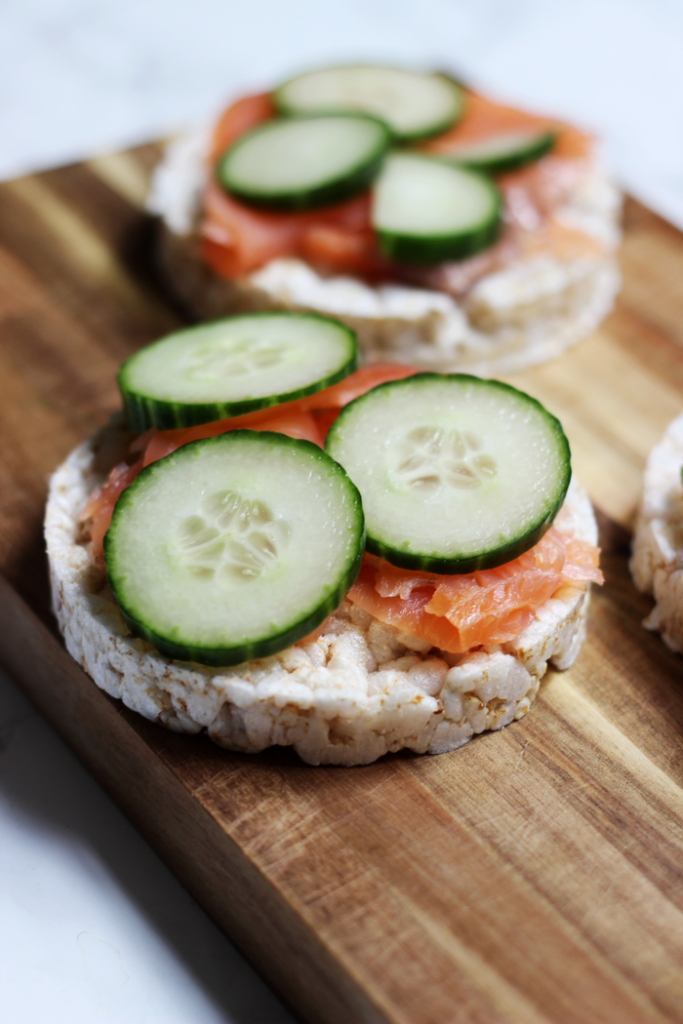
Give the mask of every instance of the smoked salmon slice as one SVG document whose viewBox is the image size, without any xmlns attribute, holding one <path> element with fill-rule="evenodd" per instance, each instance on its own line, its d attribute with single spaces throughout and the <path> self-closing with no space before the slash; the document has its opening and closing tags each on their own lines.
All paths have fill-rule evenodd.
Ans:
<svg viewBox="0 0 683 1024">
<path fill-rule="evenodd" d="M 504 199 L 506 227 L 501 244 L 457 265 L 461 280 L 470 283 L 512 257 L 544 252 L 567 258 L 599 256 L 600 245 L 584 233 L 555 225 L 548 231 L 548 221 L 577 184 L 591 154 L 592 137 L 555 119 L 534 115 L 493 101 L 468 91 L 465 115 L 453 128 L 419 146 L 424 153 L 445 154 L 459 145 L 513 131 L 553 129 L 558 135 L 552 151 L 528 167 L 496 177 Z M 354 274 L 367 278 L 404 279 L 405 270 L 381 256 L 371 223 L 369 191 L 339 206 L 298 213 L 281 213 L 254 209 L 228 196 L 210 176 L 203 198 L 203 215 L 200 229 L 202 258 L 218 276 L 236 280 L 279 257 L 299 258 L 332 272 Z M 211 163 L 243 133 L 275 115 L 268 96 L 261 94 L 237 100 L 220 118 L 214 130 Z M 449 290 L 449 278 L 436 279 L 427 271 L 417 275 L 415 283 Z"/>
<path fill-rule="evenodd" d="M 90 532 L 93 556 L 97 559 L 102 557 L 103 538 L 108 528 L 115 503 L 121 493 L 135 478 L 142 467 L 141 460 L 133 464 L 121 463 L 114 467 L 104 484 L 91 494 L 79 518 L 80 523 L 92 520 Z"/>
<path fill-rule="evenodd" d="M 565 583 L 602 582 L 602 574 L 598 568 L 599 550 L 552 527 L 535 546 L 516 559 L 495 569 L 480 571 L 469 574 L 449 576 L 400 569 L 373 555 L 365 553 L 360 576 L 347 595 L 350 601 L 380 620 L 449 652 L 459 654 L 478 646 L 503 643 L 512 639 L 530 624 L 537 610 Z"/>
<path fill-rule="evenodd" d="M 216 124 L 212 134 L 210 158 L 212 165 L 230 145 L 247 132 L 273 117 L 275 113 L 269 94 L 262 93 L 245 96 L 232 103 L 223 113 Z"/>
<path fill-rule="evenodd" d="M 200 230 L 203 257 L 219 275 L 234 278 L 251 272 L 274 258 L 297 256 L 327 263 L 340 269 L 363 267 L 369 272 L 391 266 L 379 255 L 370 223 L 370 197 L 368 192 L 335 206 L 313 211 L 288 213 L 253 209 L 231 197 L 215 181 L 209 180 L 204 193 L 204 214 Z"/>
<path fill-rule="evenodd" d="M 464 116 L 457 123 L 445 132 L 426 142 L 421 147 L 424 151 L 445 154 L 462 144 L 476 142 L 499 135 L 519 131 L 536 130 L 540 131 L 553 130 L 558 136 L 552 154 L 561 159 L 585 159 L 590 155 L 592 140 L 590 136 L 556 119 L 534 114 L 495 102 L 473 91 L 467 91 Z"/>
</svg>

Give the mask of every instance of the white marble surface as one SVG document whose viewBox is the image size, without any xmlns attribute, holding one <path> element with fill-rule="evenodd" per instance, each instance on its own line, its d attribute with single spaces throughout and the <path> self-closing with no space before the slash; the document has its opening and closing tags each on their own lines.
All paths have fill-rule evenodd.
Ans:
<svg viewBox="0 0 683 1024">
<path fill-rule="evenodd" d="M 0 1014 L 3 1024 L 92 1024 L 97 1021 L 126 1024 L 293 1024 L 293 1018 L 211 921 L 14 684 L 0 671 Z"/>
<path fill-rule="evenodd" d="M 603 136 L 607 161 L 619 178 L 641 197 L 683 227 L 683 3 L 679 0 L 528 0 L 291 0 L 286 4 L 268 0 L 3 0 L 0 10 L 0 177 L 7 177 L 141 141 L 206 118 L 232 92 L 264 87 L 303 65 L 360 57 L 455 69 L 474 84 L 528 106 L 570 117 Z M 118 1022 L 125 1024 L 284 1024 L 292 1019 L 10 681 L 0 673 L 0 1015 L 7 1024 Z"/>
</svg>

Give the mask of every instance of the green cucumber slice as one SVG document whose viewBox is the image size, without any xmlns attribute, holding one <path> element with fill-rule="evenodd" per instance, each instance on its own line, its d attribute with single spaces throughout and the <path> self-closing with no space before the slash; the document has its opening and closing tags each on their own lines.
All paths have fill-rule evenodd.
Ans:
<svg viewBox="0 0 683 1024">
<path fill-rule="evenodd" d="M 364 523 L 360 496 L 342 468 L 315 445 L 273 433 L 241 430 L 188 444 L 142 471 L 118 499 L 103 546 L 109 584 L 129 629 L 171 658 L 221 666 L 272 655 L 309 633 L 335 609 L 357 576 L 364 545 Z"/>
<path fill-rule="evenodd" d="M 494 174 L 518 169 L 541 158 L 553 148 L 556 140 L 556 133 L 550 130 L 542 131 L 522 131 L 501 134 L 474 142 L 466 143 L 450 149 L 446 156 L 455 163 L 487 173 Z"/>
<path fill-rule="evenodd" d="M 571 477 L 569 445 L 558 420 L 533 398 L 509 385 L 468 375 L 422 374 L 376 387 L 346 406 L 327 434 L 326 451 L 345 468 L 362 495 L 366 519 L 368 550 L 401 567 L 447 574 L 467 573 L 504 564 L 531 548 L 546 531 L 563 502 Z"/>
<path fill-rule="evenodd" d="M 372 221 L 382 253 L 396 262 L 409 264 L 430 265 L 468 257 L 492 245 L 498 237 L 502 205 L 499 192 L 490 180 L 482 174 L 429 157 L 409 154 L 394 154 L 387 159 L 374 191 Z"/>
<path fill-rule="evenodd" d="M 452 79 L 436 74 L 428 74 L 381 66 L 345 66 L 318 70 L 302 74 L 284 83 L 273 94 L 274 105 L 284 115 L 296 115 L 337 111 L 358 111 L 374 115 L 387 123 L 397 139 L 405 141 L 425 138 L 446 130 L 462 116 L 464 105 L 464 92 Z"/>
<path fill-rule="evenodd" d="M 241 137 L 220 159 L 216 171 L 219 183 L 229 192 L 244 202 L 281 210 L 300 210 L 333 204 L 356 194 L 368 187 L 377 175 L 391 139 L 388 129 L 380 120 L 364 115 L 338 115 L 282 119 L 268 122 Z"/>
<path fill-rule="evenodd" d="M 117 379 L 130 429 L 141 433 L 150 428 L 171 429 L 211 422 L 300 398 L 324 389 L 345 378 L 357 368 L 358 358 L 356 337 L 353 331 L 339 322 L 319 315 L 281 312 L 238 315 L 176 332 L 144 348 L 123 363 Z"/>
</svg>

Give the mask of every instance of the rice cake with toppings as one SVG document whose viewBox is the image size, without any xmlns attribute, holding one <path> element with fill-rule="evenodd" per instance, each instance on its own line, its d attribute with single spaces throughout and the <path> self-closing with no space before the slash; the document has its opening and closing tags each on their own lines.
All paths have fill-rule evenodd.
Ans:
<svg viewBox="0 0 683 1024">
<path fill-rule="evenodd" d="M 436 754 L 455 749 L 485 730 L 498 729 L 527 714 L 549 663 L 561 669 L 571 666 L 584 640 L 589 591 L 588 584 L 563 584 L 538 612 L 530 625 L 512 641 L 452 656 L 379 621 L 346 600 L 327 621 L 320 636 L 271 656 L 223 670 L 171 660 L 129 632 L 107 585 L 105 569 L 93 561 L 78 518 L 91 491 L 102 483 L 129 439 L 119 423 L 114 422 L 74 450 L 51 478 L 45 524 L 54 610 L 70 654 L 103 690 L 150 720 L 182 733 L 206 732 L 218 745 L 251 754 L 273 745 L 291 746 L 309 764 L 364 765 L 399 749 Z M 594 545 L 598 539 L 591 503 L 580 485 L 572 482 L 558 528 Z"/>
</svg>

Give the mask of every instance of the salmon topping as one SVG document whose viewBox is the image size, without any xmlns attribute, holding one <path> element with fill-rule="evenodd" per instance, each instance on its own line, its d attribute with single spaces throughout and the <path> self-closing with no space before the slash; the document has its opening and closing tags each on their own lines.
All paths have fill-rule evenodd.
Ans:
<svg viewBox="0 0 683 1024">
<path fill-rule="evenodd" d="M 92 519 L 90 531 L 93 557 L 97 559 L 102 557 L 103 542 L 104 536 L 109 526 L 114 506 L 119 496 L 128 485 L 134 480 L 142 466 L 141 461 L 130 465 L 124 462 L 114 467 L 104 484 L 91 494 L 79 518 L 80 522 L 85 523 Z"/>
<path fill-rule="evenodd" d="M 590 156 L 592 139 L 588 135 L 555 119 L 533 114 L 495 102 L 475 92 L 468 91 L 464 115 L 457 123 L 445 132 L 425 142 L 421 148 L 428 152 L 445 154 L 461 145 L 476 142 L 499 135 L 519 131 L 536 130 L 541 131 L 552 130 L 557 133 L 557 140 L 552 154 L 561 159 L 584 159 Z"/>
<path fill-rule="evenodd" d="M 532 622 L 536 611 L 564 584 L 579 585 L 592 581 L 601 583 L 603 578 L 598 566 L 600 550 L 551 527 L 535 546 L 514 560 L 497 568 L 461 575 L 450 576 L 400 569 L 366 552 L 359 577 L 347 595 L 349 600 L 378 619 L 448 652 L 459 654 L 478 646 L 503 643 L 513 639 Z"/>
<path fill-rule="evenodd" d="M 369 279 L 401 280 L 458 294 L 468 289 L 478 278 L 502 266 L 512 259 L 547 253 L 561 259 L 600 256 L 601 245 L 583 232 L 564 228 L 552 219 L 555 210 L 564 202 L 585 173 L 592 149 L 591 137 L 556 120 L 523 112 L 469 92 L 464 116 L 453 128 L 419 146 L 425 152 L 444 155 L 459 145 L 518 130 L 553 130 L 558 134 L 552 152 L 527 167 L 496 177 L 503 196 L 505 229 L 500 243 L 470 259 L 417 271 L 394 264 L 380 254 L 370 217 L 370 191 L 337 206 L 304 212 L 282 213 L 254 209 L 230 197 L 211 176 L 204 193 L 200 231 L 202 258 L 218 276 L 232 279 L 241 278 L 276 258 L 300 258 L 325 272 L 354 274 Z M 215 127 L 211 149 L 211 165 L 243 133 L 275 116 L 267 94 L 241 98 L 224 113 Z"/>
<path fill-rule="evenodd" d="M 320 210 L 297 212 L 274 212 L 254 209 L 229 196 L 215 181 L 209 181 L 204 192 L 204 215 L 200 231 L 203 258 L 219 276 L 234 278 L 249 273 L 273 259 L 283 257 L 299 257 L 340 270 L 359 269 L 368 275 L 388 271 L 391 266 L 379 253 L 370 223 L 370 194 L 366 192 L 343 203 Z"/>
<path fill-rule="evenodd" d="M 275 116 L 275 112 L 268 93 L 246 96 L 236 101 L 224 111 L 214 128 L 212 136 L 211 153 L 211 160 L 212 164 L 240 137 L 259 125 Z"/>
</svg>

